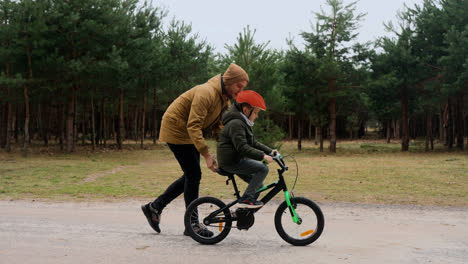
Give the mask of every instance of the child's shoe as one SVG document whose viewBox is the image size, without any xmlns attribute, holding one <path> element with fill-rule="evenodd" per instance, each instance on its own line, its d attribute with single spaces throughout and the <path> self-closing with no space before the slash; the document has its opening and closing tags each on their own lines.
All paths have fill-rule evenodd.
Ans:
<svg viewBox="0 0 468 264">
<path fill-rule="evenodd" d="M 238 208 L 246 208 L 253 209 L 262 207 L 264 205 L 261 201 L 250 199 L 241 199 L 239 202 Z"/>
</svg>

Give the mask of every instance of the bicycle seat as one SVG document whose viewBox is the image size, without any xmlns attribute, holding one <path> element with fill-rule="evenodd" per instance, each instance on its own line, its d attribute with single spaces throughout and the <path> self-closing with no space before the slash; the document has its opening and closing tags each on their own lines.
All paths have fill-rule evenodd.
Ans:
<svg viewBox="0 0 468 264">
<path fill-rule="evenodd" d="M 223 170 L 222 168 L 218 168 L 217 170 L 216 168 L 216 172 L 220 175 L 229 177 L 234 176 L 234 174 Z"/>
<path fill-rule="evenodd" d="M 234 176 L 234 173 L 227 172 L 220 168 L 219 168 L 215 171 L 220 175 L 229 177 L 228 178 L 226 181 L 226 185 L 229 185 L 229 181 L 232 181 L 235 192 L 234 195 L 238 198 L 236 199 L 240 199 L 240 195 L 238 190 Z"/>
</svg>

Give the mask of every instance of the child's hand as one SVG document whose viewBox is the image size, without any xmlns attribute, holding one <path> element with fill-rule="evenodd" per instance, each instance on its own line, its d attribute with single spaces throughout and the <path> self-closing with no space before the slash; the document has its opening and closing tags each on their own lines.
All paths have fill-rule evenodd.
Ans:
<svg viewBox="0 0 468 264">
<path fill-rule="evenodd" d="M 264 155 L 264 159 L 262 160 L 266 161 L 265 160 L 269 163 L 268 164 L 273 162 L 273 158 L 272 157 L 268 155 Z"/>
</svg>

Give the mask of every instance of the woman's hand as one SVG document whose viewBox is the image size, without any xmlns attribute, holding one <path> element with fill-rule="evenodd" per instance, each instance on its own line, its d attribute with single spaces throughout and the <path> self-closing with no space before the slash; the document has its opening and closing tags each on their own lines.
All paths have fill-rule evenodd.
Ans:
<svg viewBox="0 0 468 264">
<path fill-rule="evenodd" d="M 218 167 L 217 163 L 216 161 L 210 153 L 206 154 L 208 155 L 204 155 L 204 156 L 206 163 L 207 166 L 211 171 L 216 172 L 216 170 Z"/>
</svg>

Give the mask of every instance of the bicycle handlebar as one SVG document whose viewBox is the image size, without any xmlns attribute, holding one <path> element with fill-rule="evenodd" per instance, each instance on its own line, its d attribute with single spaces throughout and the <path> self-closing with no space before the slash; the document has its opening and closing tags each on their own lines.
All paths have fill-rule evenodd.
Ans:
<svg viewBox="0 0 468 264">
<path fill-rule="evenodd" d="M 282 169 L 287 170 L 288 170 L 288 166 L 286 164 L 283 159 L 283 157 L 279 152 L 275 152 L 275 155 L 270 155 L 273 159 L 274 160 L 275 160 Z"/>
</svg>

